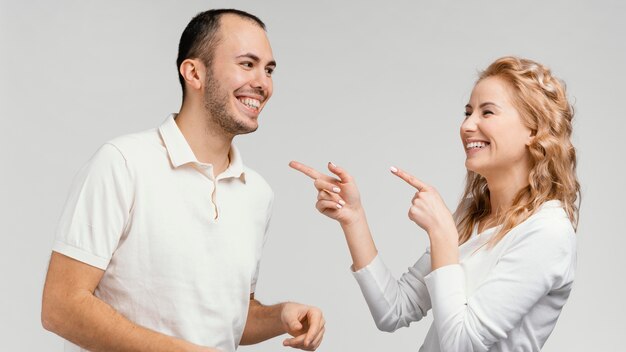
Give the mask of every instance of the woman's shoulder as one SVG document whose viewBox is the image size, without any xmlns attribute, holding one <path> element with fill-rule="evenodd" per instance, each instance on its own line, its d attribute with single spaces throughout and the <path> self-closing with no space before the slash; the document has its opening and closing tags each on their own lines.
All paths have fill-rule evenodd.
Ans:
<svg viewBox="0 0 626 352">
<path fill-rule="evenodd" d="M 574 228 L 560 200 L 549 200 L 539 206 L 538 210 L 526 220 L 531 225 L 542 227 L 566 230 L 568 232 L 574 233 Z"/>
<path fill-rule="evenodd" d="M 542 204 L 536 212 L 523 222 L 516 227 L 516 241 L 538 241 L 544 246 L 548 246 L 552 245 L 572 249 L 575 247 L 576 235 L 574 228 L 567 214 L 559 200 L 549 200 Z"/>
</svg>

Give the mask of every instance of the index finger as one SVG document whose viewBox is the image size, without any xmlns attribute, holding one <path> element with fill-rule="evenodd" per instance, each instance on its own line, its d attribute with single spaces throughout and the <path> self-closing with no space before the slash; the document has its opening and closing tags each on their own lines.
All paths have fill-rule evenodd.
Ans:
<svg viewBox="0 0 626 352">
<path fill-rule="evenodd" d="M 415 188 L 419 191 L 423 191 L 424 189 L 428 187 L 427 185 L 415 177 L 405 172 L 404 171 L 394 167 L 389 168 L 393 174 L 394 174 Z"/>
<path fill-rule="evenodd" d="M 324 175 L 319 172 L 311 167 L 308 166 L 296 161 L 291 161 L 289 164 L 290 167 L 306 175 L 315 180 L 316 179 L 320 178 Z"/>
<path fill-rule="evenodd" d="M 309 311 L 307 319 L 309 323 L 309 327 L 305 339 L 305 344 L 307 345 L 311 344 L 313 340 L 317 337 L 322 327 L 321 322 L 322 318 L 322 314 L 316 311 Z"/>
</svg>

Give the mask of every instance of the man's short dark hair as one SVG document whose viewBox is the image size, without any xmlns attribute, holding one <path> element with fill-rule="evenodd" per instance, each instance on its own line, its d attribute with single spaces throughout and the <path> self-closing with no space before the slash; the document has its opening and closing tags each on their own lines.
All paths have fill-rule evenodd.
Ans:
<svg viewBox="0 0 626 352">
<path fill-rule="evenodd" d="M 177 61 L 177 68 L 179 79 L 183 92 L 183 98 L 185 95 L 185 82 L 179 70 L 183 61 L 189 58 L 197 58 L 201 59 L 207 68 L 210 69 L 214 54 L 214 50 L 220 40 L 219 33 L 221 15 L 232 14 L 251 21 L 257 24 L 265 31 L 265 24 L 257 17 L 241 10 L 231 9 L 212 9 L 198 14 L 191 20 L 183 32 L 180 39 Z"/>
</svg>

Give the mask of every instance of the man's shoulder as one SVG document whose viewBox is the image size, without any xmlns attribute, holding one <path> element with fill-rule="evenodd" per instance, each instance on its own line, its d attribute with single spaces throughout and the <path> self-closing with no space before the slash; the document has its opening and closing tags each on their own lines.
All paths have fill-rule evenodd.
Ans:
<svg viewBox="0 0 626 352">
<path fill-rule="evenodd" d="M 162 143 L 158 133 L 158 128 L 153 128 L 151 129 L 139 132 L 131 133 L 113 138 L 105 143 L 106 145 L 110 145 L 116 148 L 126 158 L 133 158 L 137 155 L 141 156 L 158 150 L 162 148 Z"/>
</svg>

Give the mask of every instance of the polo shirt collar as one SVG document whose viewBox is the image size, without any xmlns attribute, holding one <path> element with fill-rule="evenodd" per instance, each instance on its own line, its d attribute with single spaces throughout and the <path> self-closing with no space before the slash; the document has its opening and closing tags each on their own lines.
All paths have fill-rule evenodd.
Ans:
<svg viewBox="0 0 626 352">
<path fill-rule="evenodd" d="M 234 178 L 239 178 L 243 181 L 245 181 L 245 177 L 244 166 L 241 157 L 240 153 L 236 147 L 232 144 L 229 152 L 229 156 L 230 162 L 228 167 L 223 173 L 218 176 L 218 179 L 233 177 Z"/>
<path fill-rule="evenodd" d="M 201 164 L 197 159 L 187 141 L 175 122 L 175 118 L 177 114 L 170 114 L 159 128 L 159 132 L 163 140 L 171 162 L 174 168 L 190 163 Z M 230 163 L 227 169 L 217 177 L 220 179 L 232 177 L 244 180 L 244 168 L 240 153 L 236 147 L 231 144 L 229 155 Z"/>
<path fill-rule="evenodd" d="M 168 117 L 159 128 L 159 131 L 164 143 L 171 162 L 174 167 L 175 168 L 188 163 L 199 163 L 182 133 L 178 127 L 174 119 L 177 114 L 170 114 Z"/>
</svg>

